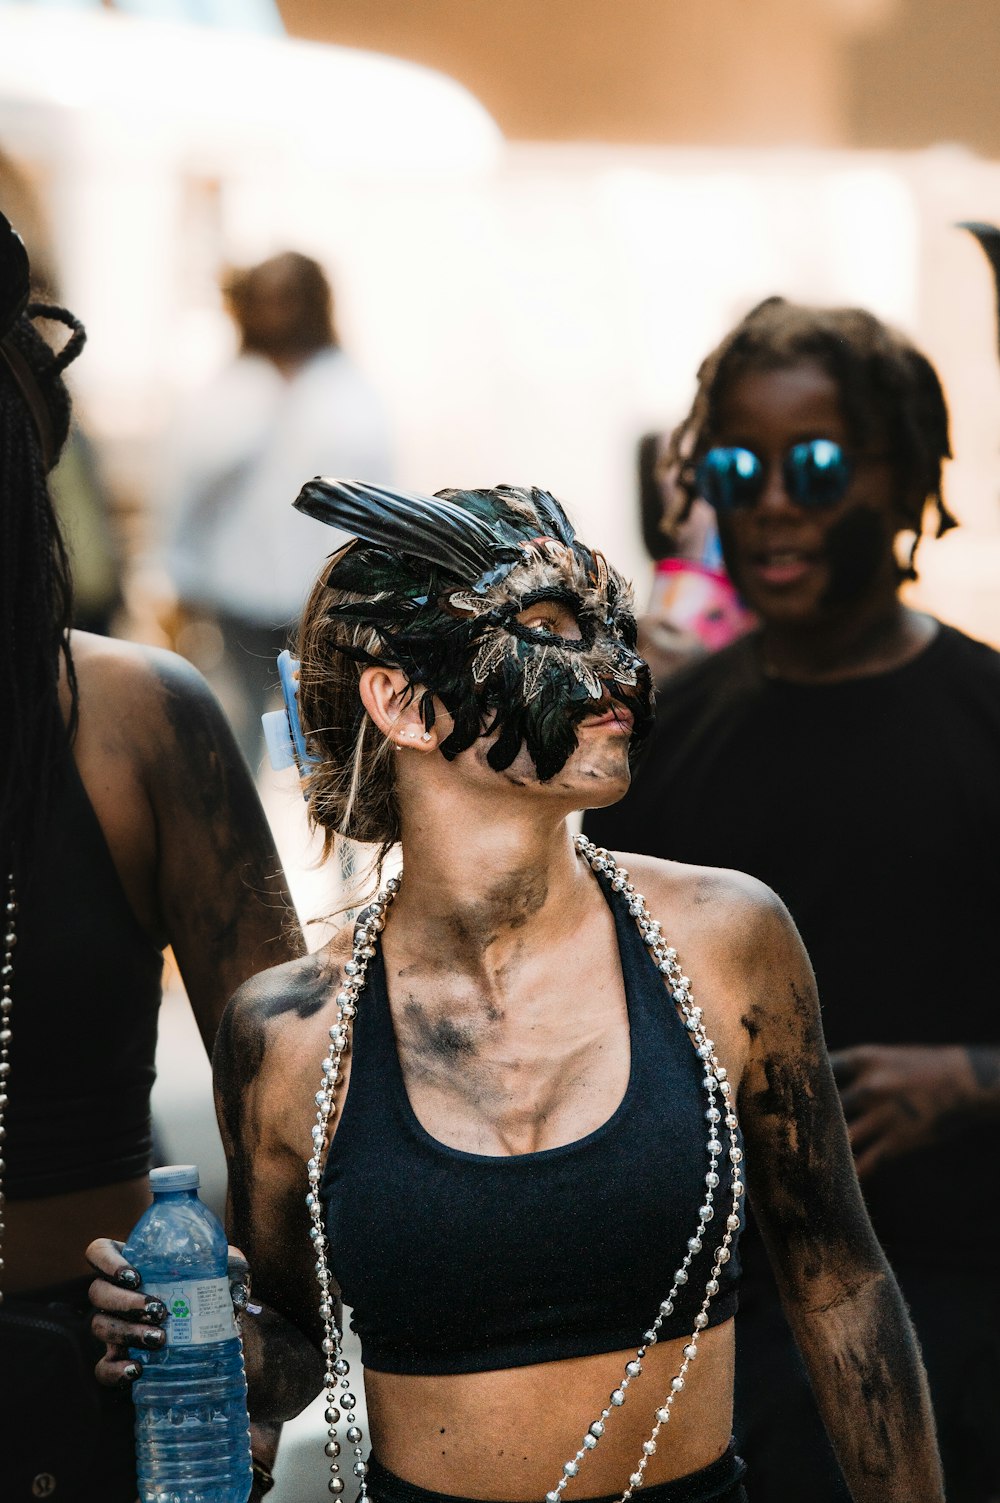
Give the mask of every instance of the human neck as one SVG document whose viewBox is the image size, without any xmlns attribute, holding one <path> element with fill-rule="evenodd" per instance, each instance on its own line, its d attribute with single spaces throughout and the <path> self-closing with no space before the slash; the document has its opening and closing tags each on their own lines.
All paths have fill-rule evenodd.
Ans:
<svg viewBox="0 0 1000 1503">
<path fill-rule="evenodd" d="M 537 810 L 521 808 L 502 817 L 486 809 L 478 819 L 452 816 L 447 822 L 404 821 L 403 860 L 405 877 L 392 914 L 395 939 L 407 948 L 440 948 L 443 936 L 458 962 L 474 967 L 487 961 L 491 968 L 503 964 L 504 956 L 534 934 L 550 943 L 563 927 L 578 923 L 580 899 L 591 884 L 575 853 L 566 819 L 548 811 L 539 819 Z"/>
<path fill-rule="evenodd" d="M 875 609 L 827 622 L 811 630 L 765 622 L 759 637 L 763 665 L 768 676 L 803 683 L 826 683 L 876 675 L 898 668 L 919 654 L 935 635 L 937 627 L 932 618 L 908 609 L 894 596 Z"/>
</svg>

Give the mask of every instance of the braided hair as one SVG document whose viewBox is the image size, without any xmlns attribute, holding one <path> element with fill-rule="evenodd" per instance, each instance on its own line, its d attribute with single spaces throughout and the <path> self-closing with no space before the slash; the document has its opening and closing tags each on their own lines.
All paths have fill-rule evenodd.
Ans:
<svg viewBox="0 0 1000 1503">
<path fill-rule="evenodd" d="M 771 296 L 751 310 L 706 358 L 699 369 L 697 393 L 689 413 L 672 435 L 661 465 L 665 472 L 676 474 L 689 508 L 696 494 L 695 465 L 711 445 L 727 394 L 735 383 L 749 373 L 781 369 L 808 360 L 820 365 L 837 383 L 845 421 L 858 449 L 875 442 L 884 444 L 898 483 L 897 513 L 900 529 L 916 534 L 902 578 L 916 578 L 914 562 L 928 503 L 936 510 L 938 537 L 958 523 L 943 500 L 942 464 L 951 457 L 948 410 L 939 378 L 931 363 L 906 337 L 860 308 L 814 308 Z"/>
<path fill-rule="evenodd" d="M 46 458 L 54 463 L 65 442 L 70 426 L 70 399 L 61 373 L 84 345 L 83 326 L 65 309 L 31 302 L 3 339 L 36 388 L 51 426 L 47 454 L 21 384 L 4 359 L 0 359 L 0 705 L 0 849 L 11 852 L 21 885 L 30 868 L 32 849 L 42 828 L 63 761 L 67 733 L 71 742 L 77 723 L 77 688 L 70 647 L 72 588 L 68 557 L 46 482 Z M 57 354 L 32 324 L 33 317 L 57 321 L 70 327 L 71 337 Z M 58 698 L 60 659 L 65 663 L 71 698 L 70 725 L 64 726 Z"/>
</svg>

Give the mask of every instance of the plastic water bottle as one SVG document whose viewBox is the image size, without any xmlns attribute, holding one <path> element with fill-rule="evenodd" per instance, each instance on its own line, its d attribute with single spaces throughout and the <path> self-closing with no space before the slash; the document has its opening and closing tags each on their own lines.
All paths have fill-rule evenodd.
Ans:
<svg viewBox="0 0 1000 1503">
<path fill-rule="evenodd" d="M 139 1493 L 143 1503 L 246 1503 L 252 1483 L 249 1427 L 242 1348 L 233 1313 L 227 1269 L 227 1238 L 221 1223 L 198 1196 L 199 1172 L 196 1165 L 155 1168 L 149 1177 L 155 1200 L 131 1232 L 123 1254 L 142 1276 L 143 1292 L 162 1300 L 168 1311 L 165 1346 L 158 1351 L 132 1350 L 129 1354 L 145 1368 L 133 1388 Z"/>
</svg>

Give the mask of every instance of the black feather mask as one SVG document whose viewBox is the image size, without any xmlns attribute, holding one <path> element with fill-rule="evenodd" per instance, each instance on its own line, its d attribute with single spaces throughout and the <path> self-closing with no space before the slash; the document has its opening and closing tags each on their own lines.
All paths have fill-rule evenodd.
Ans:
<svg viewBox="0 0 1000 1503">
<path fill-rule="evenodd" d="M 304 486 L 294 505 L 309 515 L 354 535 L 355 540 L 334 557 L 325 584 L 357 598 L 330 606 L 330 615 L 368 625 L 378 638 L 379 653 L 344 644 L 337 649 L 361 662 L 396 666 L 421 693 L 421 715 L 428 730 L 434 725 L 436 696 L 453 719 L 453 728 L 439 748 L 450 760 L 483 736 L 495 736 L 487 761 L 497 772 L 508 768 L 524 744 L 542 782 L 558 773 L 577 746 L 577 727 L 584 718 L 618 706 L 631 714 L 633 752 L 652 726 L 652 686 L 648 667 L 635 652 L 636 630 L 630 586 L 602 555 L 580 543 L 560 504 L 545 491 L 502 486 L 494 490 L 446 490 L 431 498 L 356 482 L 318 478 Z M 543 599 L 558 601 L 576 617 L 579 640 L 521 624 L 518 615 Z"/>
</svg>

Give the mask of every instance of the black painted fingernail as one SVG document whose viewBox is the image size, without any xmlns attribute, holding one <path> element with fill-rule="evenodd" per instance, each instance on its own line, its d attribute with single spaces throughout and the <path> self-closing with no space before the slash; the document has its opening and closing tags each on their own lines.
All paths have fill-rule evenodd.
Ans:
<svg viewBox="0 0 1000 1503">
<path fill-rule="evenodd" d="M 167 1308 L 163 1301 L 155 1297 L 151 1297 L 146 1300 L 144 1309 L 142 1313 L 145 1320 L 158 1324 L 162 1323 L 167 1317 L 168 1313 Z"/>
<path fill-rule="evenodd" d="M 126 1268 L 118 1272 L 116 1278 L 117 1282 L 125 1288 L 134 1290 L 139 1288 L 141 1281 L 141 1275 L 134 1269 L 130 1268 Z"/>
<path fill-rule="evenodd" d="M 141 1376 L 142 1369 L 140 1365 L 134 1362 L 128 1364 L 123 1371 L 123 1384 L 129 1385 Z"/>
<path fill-rule="evenodd" d="M 248 1306 L 250 1292 L 248 1287 L 242 1283 L 234 1283 L 230 1285 L 231 1293 L 231 1297 L 234 1307 L 238 1310 L 243 1310 Z"/>
<path fill-rule="evenodd" d="M 143 1332 L 141 1339 L 143 1347 L 147 1349 L 156 1349 L 160 1347 L 164 1344 L 166 1338 L 166 1334 L 161 1328 L 154 1328 Z"/>
</svg>

